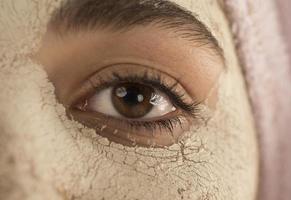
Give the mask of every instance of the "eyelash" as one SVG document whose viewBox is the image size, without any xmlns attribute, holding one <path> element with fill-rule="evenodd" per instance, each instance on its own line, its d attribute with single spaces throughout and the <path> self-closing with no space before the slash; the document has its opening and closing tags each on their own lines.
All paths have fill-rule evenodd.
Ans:
<svg viewBox="0 0 291 200">
<path fill-rule="evenodd" d="M 154 131 L 158 129 L 161 130 L 165 129 L 171 133 L 173 133 L 174 127 L 176 125 L 180 125 L 178 126 L 182 127 L 182 123 L 183 117 L 181 116 L 177 116 L 171 118 L 159 120 L 151 122 L 147 121 L 136 121 L 128 122 L 129 125 L 131 129 L 137 130 L 141 128 L 144 128 L 152 133 L 154 133 Z"/>
<path fill-rule="evenodd" d="M 116 72 L 112 72 L 111 75 L 104 80 L 103 78 L 99 77 L 99 82 L 97 86 L 92 83 L 96 92 L 106 88 L 111 87 L 119 83 L 124 82 L 136 83 L 145 84 L 155 88 L 165 93 L 169 98 L 171 102 L 174 106 L 178 107 L 184 111 L 189 116 L 194 119 L 198 117 L 199 113 L 199 108 L 200 102 L 196 102 L 195 100 L 191 103 L 186 103 L 184 99 L 185 93 L 177 91 L 178 82 L 171 85 L 167 85 L 162 79 L 161 75 L 158 74 L 154 75 L 150 75 L 145 71 L 143 75 L 130 75 L 122 76 Z M 165 129 L 171 133 L 172 133 L 176 125 L 182 126 L 182 123 L 185 118 L 186 117 L 182 114 L 169 118 L 152 121 L 141 121 L 123 120 L 122 122 L 127 123 L 131 130 L 138 130 L 141 128 L 143 128 L 154 133 L 157 129 L 161 130 Z"/>
</svg>

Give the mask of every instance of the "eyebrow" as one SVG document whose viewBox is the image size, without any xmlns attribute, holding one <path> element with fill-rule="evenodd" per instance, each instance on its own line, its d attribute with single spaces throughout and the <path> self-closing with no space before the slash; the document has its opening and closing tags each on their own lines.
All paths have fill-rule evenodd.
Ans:
<svg viewBox="0 0 291 200">
<path fill-rule="evenodd" d="M 217 54 L 223 58 L 223 51 L 216 39 L 204 24 L 195 16 L 191 12 L 184 9 L 175 3 L 165 0 L 66 0 L 54 13 L 49 23 L 49 27 L 58 32 L 63 33 L 82 30 L 93 30 L 97 28 L 109 28 L 113 30 L 126 31 L 138 26 L 144 26 L 152 24 L 158 25 L 161 28 L 173 31 L 183 38 L 202 46 L 211 47 Z"/>
</svg>

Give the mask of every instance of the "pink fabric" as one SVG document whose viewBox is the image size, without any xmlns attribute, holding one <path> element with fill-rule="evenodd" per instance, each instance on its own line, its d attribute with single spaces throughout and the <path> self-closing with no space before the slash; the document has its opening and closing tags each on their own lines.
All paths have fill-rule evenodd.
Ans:
<svg viewBox="0 0 291 200">
<path fill-rule="evenodd" d="M 291 200 L 291 154 L 291 124 L 291 69 L 288 58 L 286 38 L 281 34 L 282 26 L 280 26 L 279 14 L 276 0 L 225 0 L 226 6 L 226 11 L 231 23 L 237 47 L 238 54 L 244 70 L 255 117 L 257 126 L 261 157 L 260 178 L 259 192 L 258 196 L 260 200 Z"/>
<path fill-rule="evenodd" d="M 288 53 L 290 57 L 291 55 L 291 19 L 290 21 L 291 15 L 291 1 L 289 0 L 279 0 L 277 1 L 279 10 L 279 15 L 281 19 L 282 28 L 285 38 L 286 43 L 288 46 Z"/>
</svg>

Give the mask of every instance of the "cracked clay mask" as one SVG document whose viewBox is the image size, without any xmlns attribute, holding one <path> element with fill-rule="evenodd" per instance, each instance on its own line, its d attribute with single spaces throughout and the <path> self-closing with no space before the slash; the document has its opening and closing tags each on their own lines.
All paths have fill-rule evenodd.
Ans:
<svg viewBox="0 0 291 200">
<path fill-rule="evenodd" d="M 250 108 L 242 75 L 232 41 L 232 36 L 220 4 L 214 0 L 176 0 L 172 2 L 148 0 L 110 0 L 106 1 L 94 0 L 74 0 L 66 3 L 56 1 L 2 0 L 0 7 L 0 199 L 12 200 L 17 199 L 52 199 L 101 200 L 132 199 L 147 200 L 153 199 L 166 200 L 186 199 L 184 200 L 218 199 L 255 200 L 257 187 L 258 161 L 256 137 Z"/>
</svg>

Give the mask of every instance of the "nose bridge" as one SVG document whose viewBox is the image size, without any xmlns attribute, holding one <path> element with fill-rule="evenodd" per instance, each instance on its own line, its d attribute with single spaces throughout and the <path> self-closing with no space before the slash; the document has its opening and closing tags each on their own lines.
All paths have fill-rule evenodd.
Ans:
<svg viewBox="0 0 291 200">
<path fill-rule="evenodd" d="M 23 149 L 20 145 L 25 145 L 21 136 L 20 131 L 21 130 L 17 131 L 17 126 L 14 126 L 17 122 L 21 114 L 20 112 L 17 112 L 17 107 L 13 105 L 16 103 L 14 97 L 17 98 L 16 91 L 15 93 L 16 88 L 13 84 L 13 76 L 7 67 L 2 64 L 0 74 L 0 135 L 0 199 L 13 199 L 12 195 L 18 194 L 19 196 L 24 195 L 22 189 L 18 187 L 21 185 L 20 181 L 17 177 L 21 176 L 21 166 L 25 167 L 24 166 L 24 162 L 19 158 L 24 158 L 24 153 Z"/>
<path fill-rule="evenodd" d="M 24 171 L 29 171 L 30 166 L 24 151 L 25 143 L 19 135 L 16 130 L 13 126 L 13 122 L 10 117 L 7 113 L 11 110 L 7 104 L 3 104 L 3 93 L 0 94 L 0 199 L 15 199 L 19 197 L 19 200 L 24 195 L 24 191 L 23 184 L 21 183 L 23 179 L 18 179 L 25 174 Z"/>
<path fill-rule="evenodd" d="M 20 108 L 26 103 L 22 100 L 25 92 L 29 96 L 28 88 L 25 87 L 25 81 L 20 80 L 22 70 L 18 71 L 21 62 L 15 60 L 16 58 L 11 59 L 2 57 L 0 71 L 0 149 L 0 199 L 14 199 L 18 198 L 21 199 L 27 189 L 27 183 L 32 182 L 26 180 L 31 180 L 33 176 L 33 166 L 30 160 L 27 147 L 29 138 L 29 134 L 22 125 L 29 124 L 27 115 L 24 109 Z M 24 62 L 22 62 L 23 66 Z"/>
<path fill-rule="evenodd" d="M 29 59 L 21 58 L 14 58 L 12 59 L 6 59 L 5 62 L 0 62 L 0 199 L 30 199 L 39 196 L 35 199 L 42 199 L 42 193 L 49 193 L 54 194 L 55 192 L 51 185 L 46 182 L 42 169 L 38 168 L 37 164 L 42 156 L 40 150 L 41 148 L 37 141 L 42 140 L 46 130 L 42 128 L 43 124 L 43 120 L 36 120 L 36 117 L 42 116 L 42 107 L 44 101 L 41 92 L 41 80 L 45 78 L 44 73 L 34 64 Z"/>
<path fill-rule="evenodd" d="M 12 137 L 9 133 L 8 135 L 7 126 L 7 122 L 5 116 L 4 110 L 2 108 L 3 91 L 0 94 L 0 199 L 5 199 L 9 198 L 10 194 L 14 189 L 15 184 L 16 186 L 14 175 L 16 171 L 15 166 L 15 159 L 13 154 L 10 150 L 10 148 L 12 144 Z M 0 79 L 0 86 L 2 83 L 2 79 Z"/>
</svg>

